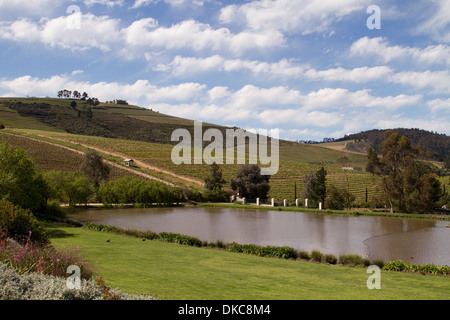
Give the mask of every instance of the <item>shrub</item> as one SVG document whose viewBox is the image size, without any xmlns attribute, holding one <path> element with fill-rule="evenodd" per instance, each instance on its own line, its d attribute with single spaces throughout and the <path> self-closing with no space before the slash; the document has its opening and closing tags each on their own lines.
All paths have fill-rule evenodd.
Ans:
<svg viewBox="0 0 450 320">
<path fill-rule="evenodd" d="M 433 264 L 416 265 L 398 260 L 394 260 L 396 261 L 391 261 L 384 265 L 383 270 L 392 271 L 404 271 L 419 272 L 423 274 L 436 274 L 449 275 L 449 267 L 445 265 L 446 266 L 436 266 Z"/>
<path fill-rule="evenodd" d="M 394 260 L 396 261 L 391 261 L 385 264 L 383 268 L 383 270 L 392 271 L 403 271 L 407 269 L 407 264 L 400 260 Z"/>
<path fill-rule="evenodd" d="M 356 254 L 345 254 L 339 256 L 339 263 L 344 265 L 351 266 L 361 265 L 363 262 L 363 261 L 362 257 Z"/>
<path fill-rule="evenodd" d="M 0 251 L 0 262 L 6 263 L 11 267 L 15 269 L 18 274 L 22 274 L 30 272 L 39 272 L 44 274 L 65 277 L 67 268 L 71 265 L 77 265 L 81 271 L 81 278 L 86 279 L 91 278 L 93 273 L 88 262 L 84 260 L 76 249 L 56 249 L 49 244 L 33 243 L 28 240 L 25 244 L 20 244 L 15 241 L 10 239 L 6 239 L 1 242 Z"/>
<path fill-rule="evenodd" d="M 102 300 L 106 299 L 129 300 L 153 300 L 154 298 L 150 296 L 135 296 L 126 294 L 116 290 L 113 291 L 101 281 L 89 280 L 82 279 L 80 290 L 71 290 L 67 288 L 66 280 L 62 277 L 55 276 L 32 272 L 21 275 L 16 272 L 16 270 L 9 268 L 5 263 L 0 263 L 0 300 Z"/>
<path fill-rule="evenodd" d="M 282 247 L 266 246 L 261 246 L 252 244 L 248 244 L 242 245 L 243 244 L 232 243 L 227 246 L 227 249 L 233 252 L 236 252 L 257 255 L 263 257 L 275 257 L 285 259 L 296 259 L 298 256 L 297 252 L 293 249 L 286 246 Z"/>
<path fill-rule="evenodd" d="M 336 264 L 338 259 L 337 258 L 335 255 L 331 254 L 327 254 L 323 256 L 321 262 L 331 264 Z"/>
<path fill-rule="evenodd" d="M 29 209 L 24 209 L 5 200 L 0 200 L 0 229 L 4 230 L 7 236 L 18 241 L 26 241 L 27 239 L 34 242 L 48 243 L 50 238 L 40 223 L 31 212 Z"/>
<path fill-rule="evenodd" d="M 209 202 L 225 202 L 227 201 L 229 197 L 227 192 L 221 189 L 218 189 L 214 190 L 206 190 L 203 194 L 204 199 Z"/>
<path fill-rule="evenodd" d="M 194 237 L 175 233 L 171 233 L 163 232 L 158 235 L 158 239 L 167 242 L 180 244 L 192 246 L 196 246 L 201 247 L 202 245 L 202 241 Z"/>
<path fill-rule="evenodd" d="M 311 260 L 317 262 L 321 262 L 322 260 L 323 255 L 320 251 L 316 250 L 313 250 L 311 253 Z"/>
<path fill-rule="evenodd" d="M 310 260 L 311 258 L 310 254 L 308 253 L 310 252 L 304 251 L 300 251 L 298 255 L 299 258 L 303 260 Z"/>
<path fill-rule="evenodd" d="M 381 269 L 383 269 L 384 265 L 385 265 L 384 261 L 380 260 L 375 260 L 371 262 L 372 265 L 376 265 L 377 266 Z"/>
</svg>

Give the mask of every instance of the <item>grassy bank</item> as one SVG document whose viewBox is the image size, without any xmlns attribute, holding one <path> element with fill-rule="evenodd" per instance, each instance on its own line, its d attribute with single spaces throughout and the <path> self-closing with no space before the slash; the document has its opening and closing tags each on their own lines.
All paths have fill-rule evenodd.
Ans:
<svg viewBox="0 0 450 320">
<path fill-rule="evenodd" d="M 241 209 L 264 210 L 294 211 L 308 213 L 333 214 L 355 215 L 378 216 L 398 218 L 428 219 L 443 220 L 450 221 L 450 215 L 428 214 L 419 214 L 397 213 L 383 212 L 363 211 L 363 208 L 359 211 L 355 211 L 333 210 L 326 209 L 322 210 L 310 208 L 300 207 L 282 207 L 278 206 L 274 207 L 268 206 L 259 206 L 247 204 L 246 205 L 235 203 L 231 204 L 223 203 L 201 203 L 196 206 L 203 207 L 230 208 Z"/>
<path fill-rule="evenodd" d="M 286 300 L 309 299 L 447 299 L 450 288 L 450 277 L 426 276 L 410 273 L 381 271 L 381 290 L 367 290 L 366 282 L 369 276 L 364 268 L 353 268 L 299 261 L 266 258 L 214 249 L 192 247 L 156 241 L 143 241 L 139 238 L 116 235 L 77 228 L 52 226 L 49 229 L 53 237 L 53 244 L 57 247 L 78 247 L 88 260 L 92 262 L 95 273 L 106 281 L 107 285 L 132 294 L 150 294 L 162 299 L 192 299 L 196 300 L 209 299 L 281 299 Z"/>
</svg>

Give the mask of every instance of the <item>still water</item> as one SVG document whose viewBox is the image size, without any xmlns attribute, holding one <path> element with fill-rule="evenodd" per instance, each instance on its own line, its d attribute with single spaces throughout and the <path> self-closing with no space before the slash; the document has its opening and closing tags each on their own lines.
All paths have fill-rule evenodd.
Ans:
<svg viewBox="0 0 450 320">
<path fill-rule="evenodd" d="M 337 256 L 347 253 L 355 253 L 372 260 L 379 259 L 386 261 L 399 259 L 417 264 L 433 263 L 437 265 L 450 265 L 450 228 L 446 227 L 450 222 L 418 219 L 411 219 L 365 216 L 332 215 L 282 211 L 248 210 L 229 208 L 150 208 L 148 209 L 91 209 L 69 215 L 70 217 L 82 221 L 115 226 L 126 229 L 150 230 L 154 232 L 173 232 L 197 237 L 203 241 L 214 242 L 218 240 L 243 244 L 251 243 L 261 245 L 286 246 L 305 251 L 319 250 L 325 254 L 331 253 Z"/>
</svg>

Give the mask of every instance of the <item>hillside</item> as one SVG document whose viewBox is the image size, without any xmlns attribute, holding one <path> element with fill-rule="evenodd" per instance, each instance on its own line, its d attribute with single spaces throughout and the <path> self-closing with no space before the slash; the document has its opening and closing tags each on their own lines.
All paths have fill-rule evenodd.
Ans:
<svg viewBox="0 0 450 320">
<path fill-rule="evenodd" d="M 419 129 L 413 129 L 398 128 L 390 130 L 408 137 L 413 145 L 420 145 L 425 151 L 429 151 L 432 155 L 432 160 L 442 162 L 450 157 L 450 136 L 445 135 Z M 380 153 L 380 147 L 385 137 L 385 135 L 388 130 L 379 130 L 375 129 L 354 134 L 347 135 L 333 143 L 327 144 L 328 146 L 345 144 L 343 150 L 361 152 L 366 152 L 370 146 Z"/>
<path fill-rule="evenodd" d="M 0 98 L 0 123 L 7 127 L 0 131 L 0 140 L 7 141 L 26 150 L 43 170 L 76 170 L 78 166 L 75 154 L 67 155 L 68 150 L 83 152 L 89 148 L 97 150 L 109 161 L 123 167 L 123 159 L 132 158 L 138 165 L 132 170 L 179 186 L 186 185 L 200 190 L 203 186 L 203 180 L 209 173 L 209 166 L 205 164 L 199 165 L 175 165 L 171 160 L 171 152 L 175 143 L 169 140 L 174 129 L 183 128 L 193 132 L 193 121 L 170 116 L 135 106 L 107 104 L 103 103 L 95 107 L 88 106 L 79 101 L 74 108 L 70 99 Z M 269 196 L 280 200 L 285 199 L 292 201 L 301 194 L 304 175 L 312 171 L 317 171 L 322 165 L 327 167 L 328 175 L 328 184 L 343 186 L 345 182 L 344 172 L 336 163 L 337 158 L 343 155 L 348 157 L 350 166 L 364 168 L 367 160 L 365 154 L 329 149 L 319 145 L 310 145 L 287 141 L 280 141 L 280 170 L 270 181 L 271 190 Z M 364 201 L 367 193 L 369 198 L 378 193 L 371 175 L 361 171 L 348 171 L 351 190 L 359 201 Z M 221 165 L 225 180 L 229 182 L 236 172 L 240 165 L 236 164 L 232 165 Z M 203 129 L 215 128 L 223 132 L 228 128 L 211 124 L 203 124 Z M 45 148 L 35 141 L 46 142 Z M 54 145 L 53 150 L 40 152 L 49 148 Z M 56 148 L 57 144 L 66 148 Z"/>
</svg>

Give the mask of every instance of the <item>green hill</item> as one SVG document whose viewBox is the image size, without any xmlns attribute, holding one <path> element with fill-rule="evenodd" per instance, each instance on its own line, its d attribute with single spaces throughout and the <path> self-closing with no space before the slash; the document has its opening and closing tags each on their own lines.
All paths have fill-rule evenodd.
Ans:
<svg viewBox="0 0 450 320">
<path fill-rule="evenodd" d="M 424 150 L 430 152 L 433 160 L 442 162 L 449 158 L 450 158 L 450 136 L 446 135 L 419 129 L 394 128 L 388 131 L 393 131 L 405 136 L 410 140 L 413 145 L 420 145 Z M 385 137 L 385 135 L 388 130 L 379 130 L 376 129 L 362 132 L 355 134 L 351 134 L 337 140 L 337 142 L 344 142 L 346 145 L 346 150 L 351 151 L 360 151 L 365 150 L 370 146 L 379 152 L 381 144 Z"/>
<path fill-rule="evenodd" d="M 193 120 L 184 119 L 166 115 L 136 106 L 108 104 L 103 103 L 94 107 L 77 100 L 75 107 L 70 99 L 0 98 L 0 121 L 6 128 L 0 131 L 0 139 L 28 150 L 43 170 L 59 169 L 76 170 L 75 155 L 67 156 L 68 150 L 86 151 L 88 147 L 98 150 L 108 160 L 120 164 L 126 158 L 133 158 L 138 165 L 134 170 L 148 174 L 178 185 L 187 185 L 201 190 L 204 178 L 209 174 L 209 166 L 205 164 L 199 165 L 175 165 L 171 160 L 171 154 L 174 144 L 171 140 L 172 132 L 176 129 L 186 129 L 193 135 Z M 336 160 L 343 155 L 347 156 L 351 167 L 365 168 L 367 157 L 363 154 L 326 148 L 320 145 L 313 145 L 281 140 L 280 145 L 280 168 L 278 173 L 272 177 L 270 182 L 271 190 L 269 196 L 281 200 L 295 201 L 295 190 L 299 198 L 303 185 L 303 176 L 311 171 L 316 171 L 322 166 L 326 166 L 328 183 L 343 186 L 345 181 L 344 170 L 338 166 Z M 347 170 L 350 180 L 350 188 L 358 201 L 365 201 L 367 191 L 369 198 L 377 193 L 373 178 L 370 174 L 361 171 Z M 229 182 L 236 172 L 240 165 L 236 164 L 230 165 L 220 165 L 225 179 Z M 39 144 L 27 142 L 26 139 L 36 139 L 47 143 L 46 147 L 54 150 L 38 154 L 36 149 Z M 227 127 L 204 123 L 203 130 L 214 128 L 224 133 Z M 66 149 L 58 148 L 54 145 L 62 145 Z"/>
</svg>

